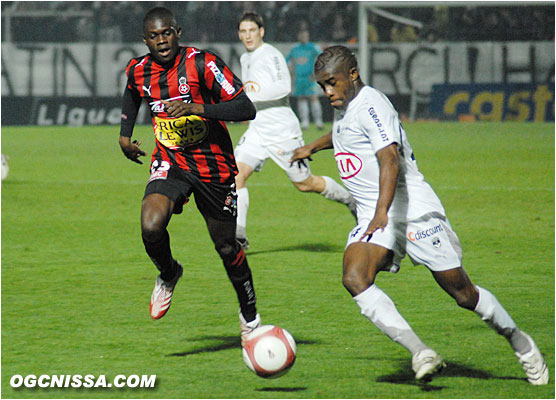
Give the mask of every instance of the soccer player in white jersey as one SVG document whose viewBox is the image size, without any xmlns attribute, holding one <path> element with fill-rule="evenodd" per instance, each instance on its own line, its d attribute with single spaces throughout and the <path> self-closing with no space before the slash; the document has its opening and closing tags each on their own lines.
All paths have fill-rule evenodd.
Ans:
<svg viewBox="0 0 556 400">
<path fill-rule="evenodd" d="M 428 378 L 445 366 L 441 356 L 422 342 L 396 308 L 395 304 L 375 283 L 376 273 L 387 270 L 396 272 L 406 252 L 414 264 L 428 267 L 438 284 L 463 308 L 474 311 L 492 328 L 507 339 L 527 374 L 528 381 L 535 385 L 547 384 L 549 377 L 548 368 L 539 350 L 531 337 L 519 329 L 506 311 L 491 292 L 472 283 L 461 264 L 462 250 L 456 234 L 452 229 L 440 200 L 418 169 L 407 136 L 391 103 L 383 93 L 364 84 L 360 79 L 356 58 L 350 50 L 343 46 L 331 46 L 317 58 L 315 65 L 316 79 L 336 111 L 332 132 L 295 151 L 292 162 L 301 160 L 322 149 L 333 148 L 340 176 L 357 203 L 358 224 L 349 234 L 343 260 L 343 284 L 351 294 L 365 316 L 390 338 L 404 347 L 412 354 L 412 367 L 417 379 Z"/>
<path fill-rule="evenodd" d="M 294 150 L 304 144 L 300 124 L 289 103 L 289 95 L 291 91 L 291 77 L 284 57 L 279 50 L 263 41 L 264 29 L 262 17 L 255 12 L 247 12 L 241 18 L 238 24 L 238 34 L 247 51 L 240 58 L 242 79 L 247 95 L 254 104 L 257 110 L 256 118 L 250 122 L 247 130 L 241 138 L 235 149 L 235 156 L 239 172 L 236 177 L 237 201 L 237 240 L 245 248 L 249 248 L 246 233 L 246 224 L 249 205 L 249 194 L 245 182 L 254 171 L 260 171 L 268 157 L 282 168 L 296 188 L 302 192 L 312 192 L 319 193 L 328 199 L 344 203 L 355 213 L 355 201 L 345 188 L 330 177 L 312 175 L 308 164 L 303 160 L 294 164 L 288 162 Z"/>
</svg>

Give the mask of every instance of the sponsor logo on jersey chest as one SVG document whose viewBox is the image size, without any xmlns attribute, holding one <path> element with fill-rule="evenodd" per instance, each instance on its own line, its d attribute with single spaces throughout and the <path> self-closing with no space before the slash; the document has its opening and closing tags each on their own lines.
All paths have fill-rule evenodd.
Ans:
<svg viewBox="0 0 556 400">
<path fill-rule="evenodd" d="M 361 159 L 357 156 L 351 153 L 336 153 L 335 157 L 339 174 L 342 179 L 349 179 L 355 176 L 361 171 L 362 167 L 362 163 Z"/>
<path fill-rule="evenodd" d="M 252 81 L 248 81 L 244 83 L 244 89 L 246 93 L 259 93 L 260 91 L 260 85 L 256 82 Z"/>
</svg>

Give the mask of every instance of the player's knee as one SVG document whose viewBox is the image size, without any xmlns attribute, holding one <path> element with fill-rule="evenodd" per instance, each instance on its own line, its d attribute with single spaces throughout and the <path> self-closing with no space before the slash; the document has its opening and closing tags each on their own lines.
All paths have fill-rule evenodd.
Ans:
<svg viewBox="0 0 556 400">
<path fill-rule="evenodd" d="M 156 242 L 161 238 L 164 233 L 165 227 L 161 220 L 154 218 L 143 218 L 141 222 L 142 231 L 142 235 L 143 241 L 150 242 Z"/>
<path fill-rule="evenodd" d="M 460 290 L 458 290 L 455 294 L 454 298 L 459 307 L 473 311 L 476 307 L 478 302 L 478 293 L 473 286 L 469 288 L 467 288 Z"/>
<path fill-rule="evenodd" d="M 304 192 L 315 192 L 315 186 L 314 181 L 311 176 L 310 178 L 300 182 L 293 182 L 294 185 L 299 191 Z"/>
<path fill-rule="evenodd" d="M 308 185 L 304 183 L 294 183 L 294 185 L 299 191 L 304 192 L 309 192 L 311 191 L 311 187 Z"/>
<path fill-rule="evenodd" d="M 215 249 L 219 255 L 226 265 L 231 263 L 236 258 L 238 251 L 238 246 L 235 241 L 231 243 L 223 242 L 215 243 Z"/>
<path fill-rule="evenodd" d="M 364 272 L 364 267 L 352 264 L 344 264 L 342 282 L 344 286 L 352 295 L 356 295 L 365 290 L 373 282 L 369 283 L 367 276 Z"/>
</svg>

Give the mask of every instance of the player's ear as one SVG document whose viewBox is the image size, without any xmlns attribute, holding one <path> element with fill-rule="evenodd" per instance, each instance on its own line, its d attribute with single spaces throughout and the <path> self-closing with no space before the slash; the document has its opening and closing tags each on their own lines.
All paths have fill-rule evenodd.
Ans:
<svg viewBox="0 0 556 400">
<path fill-rule="evenodd" d="M 357 68 L 353 67 L 355 68 L 351 68 L 349 72 L 350 76 L 350 80 L 351 78 L 352 82 L 354 82 L 358 80 L 360 76 L 359 77 L 359 72 Z"/>
<path fill-rule="evenodd" d="M 177 27 L 176 31 L 176 35 L 178 39 L 180 39 L 182 34 L 182 30 L 181 27 Z"/>
<path fill-rule="evenodd" d="M 262 28 L 261 26 L 260 31 L 261 38 L 264 38 L 265 31 L 263 26 Z"/>
</svg>

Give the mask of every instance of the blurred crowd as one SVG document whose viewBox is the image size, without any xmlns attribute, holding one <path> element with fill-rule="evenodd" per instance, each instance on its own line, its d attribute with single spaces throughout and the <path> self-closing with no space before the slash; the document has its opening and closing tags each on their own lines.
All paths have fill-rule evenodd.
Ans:
<svg viewBox="0 0 556 400">
<path fill-rule="evenodd" d="M 8 37 L 15 42 L 75 42 L 92 41 L 121 43 L 141 41 L 141 29 L 142 19 L 146 11 L 155 6 L 165 6 L 174 11 L 183 30 L 182 42 L 237 42 L 237 20 L 244 11 L 256 11 L 265 18 L 265 40 L 272 42 L 293 42 L 297 40 L 297 32 L 302 28 L 309 29 L 313 42 L 356 43 L 358 32 L 358 1 L 198 1 L 107 1 L 2 1 L 2 41 Z M 410 20 L 418 24 L 402 24 L 368 10 L 368 38 L 371 43 L 391 42 L 440 41 L 520 41 L 554 40 L 554 5 L 538 5 L 516 6 L 508 3 L 504 6 L 482 6 L 478 3 L 454 7 L 430 4 L 422 7 L 384 7 L 379 3 L 381 9 Z M 6 29 L 10 29 L 10 35 L 6 35 Z M 29 11 L 36 11 L 31 17 Z M 10 24 L 5 22 L 9 16 Z"/>
</svg>

